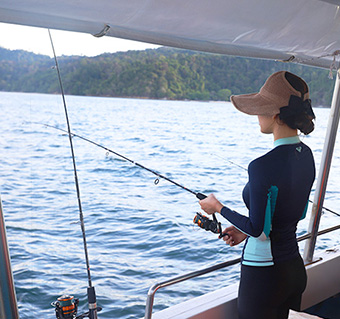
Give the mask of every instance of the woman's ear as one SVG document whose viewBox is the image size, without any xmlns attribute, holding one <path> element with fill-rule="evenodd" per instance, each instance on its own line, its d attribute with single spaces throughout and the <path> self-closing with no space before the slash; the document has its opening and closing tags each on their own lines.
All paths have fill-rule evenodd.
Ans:
<svg viewBox="0 0 340 319">
<path fill-rule="evenodd" d="M 277 114 L 273 116 L 273 120 L 275 120 L 279 125 L 283 125 L 284 123 L 280 118 L 279 114 Z"/>
</svg>

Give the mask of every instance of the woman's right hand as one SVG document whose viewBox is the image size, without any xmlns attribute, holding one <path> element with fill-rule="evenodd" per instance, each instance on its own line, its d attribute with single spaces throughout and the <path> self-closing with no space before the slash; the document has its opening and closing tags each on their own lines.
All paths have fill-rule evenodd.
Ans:
<svg viewBox="0 0 340 319">
<path fill-rule="evenodd" d="M 221 238 L 228 244 L 228 245 L 233 246 L 237 245 L 247 238 L 247 235 L 240 231 L 240 230 L 233 226 L 229 226 L 231 227 L 227 227 L 222 233 L 224 234 L 227 233 L 227 235 Z"/>
</svg>

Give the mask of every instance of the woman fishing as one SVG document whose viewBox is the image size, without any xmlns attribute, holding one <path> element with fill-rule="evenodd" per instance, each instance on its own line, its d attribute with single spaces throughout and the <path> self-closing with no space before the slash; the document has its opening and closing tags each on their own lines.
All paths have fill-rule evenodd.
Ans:
<svg viewBox="0 0 340 319">
<path fill-rule="evenodd" d="M 231 101 L 238 110 L 250 115 L 257 115 L 262 134 L 273 134 L 274 148 L 266 154 L 252 161 L 248 168 L 249 180 L 243 191 L 243 199 L 249 211 L 248 217 L 242 215 L 225 206 L 212 194 L 200 201 L 201 208 L 208 214 L 219 213 L 233 225 L 223 231 L 229 235 L 223 237 L 227 244 L 234 246 L 246 239 L 242 256 L 241 275 L 238 298 L 239 319 L 288 319 L 289 309 L 300 310 L 301 297 L 306 285 L 307 278 L 303 261 L 300 255 L 296 239 L 296 229 L 298 221 L 305 217 L 309 196 L 315 177 L 315 166 L 313 156 L 309 147 L 300 141 L 298 131 L 306 135 L 313 131 L 315 117 L 310 103 L 308 86 L 300 77 L 285 71 L 279 71 L 270 76 L 258 93 L 232 96 Z"/>
</svg>

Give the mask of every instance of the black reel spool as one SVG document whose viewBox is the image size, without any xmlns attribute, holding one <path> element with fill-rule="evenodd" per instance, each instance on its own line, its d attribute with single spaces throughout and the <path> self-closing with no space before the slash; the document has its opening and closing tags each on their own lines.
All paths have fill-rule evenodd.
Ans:
<svg viewBox="0 0 340 319">
<path fill-rule="evenodd" d="M 196 214 L 193 221 L 196 224 L 201 228 L 207 231 L 211 231 L 212 232 L 220 235 L 220 238 L 223 237 L 221 225 L 221 223 L 217 221 L 217 220 L 214 213 L 213 216 L 213 220 L 212 220 L 205 216 L 200 213 L 196 213 Z"/>
<path fill-rule="evenodd" d="M 68 295 L 64 295 L 56 299 L 58 300 L 52 303 L 52 306 L 55 306 L 56 318 L 61 319 L 72 319 L 76 318 L 79 301 L 79 299 L 73 297 L 73 296 Z"/>
</svg>

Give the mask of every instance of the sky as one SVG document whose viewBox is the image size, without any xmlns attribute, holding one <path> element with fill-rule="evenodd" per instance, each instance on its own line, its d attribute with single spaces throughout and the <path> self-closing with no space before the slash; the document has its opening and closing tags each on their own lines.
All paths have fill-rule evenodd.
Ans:
<svg viewBox="0 0 340 319">
<path fill-rule="evenodd" d="M 66 55 L 71 55 L 94 56 L 104 53 L 112 53 L 121 51 L 136 50 L 143 50 L 149 48 L 156 48 L 159 46 L 134 41 L 126 40 L 110 37 L 105 37 L 97 38 L 89 34 L 80 33 L 55 30 L 51 30 L 52 38 L 57 56 Z M 53 54 L 47 29 L 0 23 L 0 47 L 12 50 L 20 49 L 31 52 L 52 56 Z"/>
</svg>

